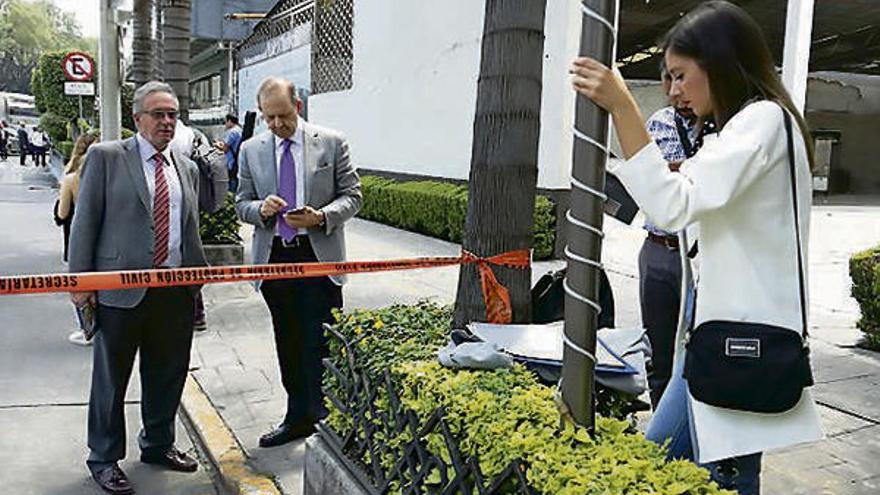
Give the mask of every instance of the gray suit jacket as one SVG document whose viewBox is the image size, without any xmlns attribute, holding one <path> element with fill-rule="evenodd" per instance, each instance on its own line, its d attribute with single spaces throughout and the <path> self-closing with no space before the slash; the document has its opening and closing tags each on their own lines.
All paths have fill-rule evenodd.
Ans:
<svg viewBox="0 0 880 495">
<path fill-rule="evenodd" d="M 136 138 L 124 140 L 94 144 L 86 156 L 70 235 L 69 272 L 107 271 L 151 268 L 153 251 L 152 206 Z M 206 262 L 198 230 L 198 206 L 197 199 L 198 169 L 192 161 L 172 150 L 172 158 L 180 180 L 183 197 L 181 216 L 181 236 L 182 266 L 206 266 Z M 111 307 L 132 308 L 140 304 L 147 289 L 133 289 L 98 291 L 98 303 Z"/>
<path fill-rule="evenodd" d="M 308 228 L 308 235 L 317 259 L 322 262 L 345 261 L 344 223 L 355 215 L 362 205 L 362 198 L 359 178 L 350 161 L 348 146 L 343 136 L 335 131 L 310 124 L 300 119 L 304 134 L 304 151 L 305 203 L 325 214 L 325 227 Z M 241 220 L 256 226 L 253 237 L 252 251 L 254 264 L 268 264 L 275 227 L 276 216 L 264 221 L 259 212 L 262 200 L 271 194 L 278 194 L 274 136 L 269 130 L 243 143 L 239 152 L 239 186 L 236 198 L 236 209 Z M 333 276 L 332 280 L 339 286 L 345 282 L 345 276 Z"/>
</svg>

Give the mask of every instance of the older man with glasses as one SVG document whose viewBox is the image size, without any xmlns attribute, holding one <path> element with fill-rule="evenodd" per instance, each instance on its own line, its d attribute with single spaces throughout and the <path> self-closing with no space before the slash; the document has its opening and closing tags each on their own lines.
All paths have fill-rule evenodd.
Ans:
<svg viewBox="0 0 880 495">
<path fill-rule="evenodd" d="M 138 133 L 130 139 L 95 144 L 87 155 L 70 237 L 70 272 L 81 272 L 202 266 L 207 265 L 198 232 L 198 208 L 195 188 L 198 181 L 197 165 L 168 146 L 174 136 L 179 102 L 169 85 L 152 81 L 135 90 L 132 110 Z M 93 367 L 88 419 L 88 466 L 94 480 L 105 491 L 114 494 L 134 494 L 133 487 L 117 463 L 126 455 L 124 400 L 136 353 L 140 354 L 142 430 L 138 437 L 142 461 L 177 471 L 191 472 L 197 469 L 197 461 L 174 447 L 175 420 L 189 363 L 193 326 L 193 299 L 195 286 L 71 293 L 71 298 L 78 307 L 92 306 L 95 310 L 97 334 L 94 339 Z"/>
</svg>

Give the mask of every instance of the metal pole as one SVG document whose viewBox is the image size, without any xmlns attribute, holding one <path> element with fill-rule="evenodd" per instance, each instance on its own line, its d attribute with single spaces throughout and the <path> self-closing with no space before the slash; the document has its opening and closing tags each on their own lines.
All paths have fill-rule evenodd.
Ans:
<svg viewBox="0 0 880 495">
<path fill-rule="evenodd" d="M 576 101 L 570 209 L 567 213 L 568 225 L 568 246 L 564 249 L 568 262 L 567 276 L 564 282 L 565 292 L 564 350 L 561 389 L 563 399 L 576 423 L 593 432 L 595 423 L 594 408 L 594 382 L 597 318 L 601 309 L 597 302 L 601 253 L 605 172 L 605 165 L 608 157 L 609 115 L 584 97 L 577 97 Z M 609 66 L 614 64 L 618 0 L 582 0 L 583 21 L 579 54 L 593 58 Z"/>
<path fill-rule="evenodd" d="M 83 110 L 82 99 L 82 95 L 78 95 L 78 114 L 80 121 L 83 117 Z"/>
<path fill-rule="evenodd" d="M 228 85 L 227 89 L 228 95 L 228 113 L 237 115 L 237 106 L 235 98 L 235 88 L 236 84 L 235 77 L 236 77 L 234 59 L 234 43 L 231 39 L 227 43 L 228 57 L 228 79 L 227 81 Z"/>
<path fill-rule="evenodd" d="M 795 106 L 799 111 L 804 112 L 809 64 L 814 7 L 814 0 L 789 0 L 788 2 L 783 61 L 783 82 L 789 92 Z"/>
<path fill-rule="evenodd" d="M 100 26 L 99 37 L 99 71 L 100 117 L 101 137 L 102 141 L 115 140 L 120 138 L 120 99 L 119 52 L 117 28 L 113 12 L 116 5 L 115 0 L 100 0 L 99 17 Z"/>
</svg>

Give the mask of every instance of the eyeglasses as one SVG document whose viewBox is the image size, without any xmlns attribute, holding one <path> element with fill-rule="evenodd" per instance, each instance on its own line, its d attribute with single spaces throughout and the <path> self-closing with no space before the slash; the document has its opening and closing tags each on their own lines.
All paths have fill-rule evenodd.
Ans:
<svg viewBox="0 0 880 495">
<path fill-rule="evenodd" d="M 157 120 L 161 120 L 167 118 L 172 120 L 176 120 L 179 116 L 179 112 L 175 110 L 163 111 L 165 110 L 151 110 L 142 112 L 149 115 L 153 118 Z"/>
</svg>

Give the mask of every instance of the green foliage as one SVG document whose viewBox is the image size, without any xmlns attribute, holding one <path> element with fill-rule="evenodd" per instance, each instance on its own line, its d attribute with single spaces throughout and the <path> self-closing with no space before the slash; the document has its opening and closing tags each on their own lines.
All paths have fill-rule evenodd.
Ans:
<svg viewBox="0 0 880 495">
<path fill-rule="evenodd" d="M 80 28 L 72 13 L 62 11 L 50 0 L 3 0 L 0 4 L 0 87 L 7 91 L 27 93 L 31 77 L 31 72 L 35 66 L 40 53 L 53 50 L 77 50 L 96 53 L 96 39 L 82 37 Z"/>
<path fill-rule="evenodd" d="M 58 152 L 63 156 L 65 164 L 67 163 L 73 150 L 74 142 L 70 141 L 56 141 L 53 145 Z"/>
<path fill-rule="evenodd" d="M 136 129 L 132 114 L 134 90 L 135 90 L 134 85 L 130 83 L 124 83 L 121 87 L 120 95 L 121 115 L 121 124 L 123 131 L 123 138 L 125 138 L 124 131 Z"/>
<path fill-rule="evenodd" d="M 855 254 L 849 259 L 849 273 L 852 280 L 851 294 L 859 304 L 861 311 L 861 317 L 857 324 L 864 334 L 863 339 L 863 345 L 868 348 L 880 351 L 880 246 L 872 248 Z"/>
<path fill-rule="evenodd" d="M 364 218 L 400 228 L 459 243 L 463 240 L 467 206 L 467 188 L 464 186 L 434 181 L 421 181 L 403 182 L 371 176 L 361 177 L 361 185 L 364 197 L 364 203 L 359 215 Z M 552 257 L 555 240 L 555 206 L 547 197 L 538 195 L 535 200 L 533 246 L 535 259 L 546 259 Z"/>
<path fill-rule="evenodd" d="M 64 94 L 64 84 L 66 80 L 63 72 L 62 61 L 68 51 L 54 51 L 41 54 L 31 77 L 31 90 L 35 98 L 35 103 L 39 112 L 49 112 L 62 119 L 71 119 L 79 116 L 79 101 L 77 96 L 69 96 Z M 85 96 L 82 99 L 84 117 L 93 121 L 97 120 L 96 115 L 95 97 Z M 97 70 L 93 80 L 98 81 Z"/>
<path fill-rule="evenodd" d="M 200 212 L 200 226 L 199 224 L 200 238 L 204 244 L 240 244 L 242 240 L 239 234 L 240 223 L 234 208 L 234 195 L 231 193 L 227 193 L 223 206 L 216 213 L 210 214 L 204 212 Z"/>
<path fill-rule="evenodd" d="M 67 119 L 51 112 L 47 112 L 40 115 L 39 126 L 46 132 L 53 143 L 57 143 L 68 140 L 70 138 L 69 129 L 69 123 Z"/>
<path fill-rule="evenodd" d="M 595 439 L 583 429 L 566 424 L 561 426 L 551 389 L 538 383 L 533 375 L 523 367 L 491 371 L 449 370 L 436 363 L 436 349 L 445 343 L 451 319 L 451 308 L 422 301 L 414 306 L 397 305 L 377 310 L 355 310 L 349 313 L 336 313 L 335 329 L 351 343 L 356 367 L 376 382 L 386 368 L 391 371 L 402 404 L 424 420 L 439 407 L 444 407 L 446 421 L 459 441 L 463 456 L 477 455 L 482 473 L 488 477 L 495 476 L 515 458 L 526 460 L 528 482 L 542 494 L 635 494 L 702 495 L 726 493 L 710 482 L 706 471 L 686 461 L 666 461 L 664 448 L 647 441 L 642 435 L 632 432 L 629 422 L 605 417 L 598 417 Z M 339 432 L 350 427 L 350 420 L 328 402 L 328 424 Z M 331 338 L 329 356 L 341 369 L 347 352 L 336 339 Z M 442 436 L 430 433 L 425 440 L 433 452 L 446 456 Z M 384 439 L 387 445 L 396 450 L 409 438 L 409 431 Z M 325 373 L 325 387 L 341 397 L 341 386 L 330 373 Z M 377 413 L 389 409 L 388 397 L 381 395 L 375 404 Z M 390 465 L 390 454 L 381 459 L 386 466 Z M 391 493 L 400 493 L 399 485 Z"/>
</svg>

